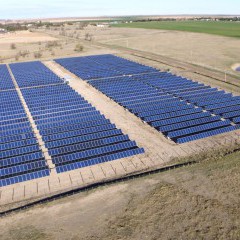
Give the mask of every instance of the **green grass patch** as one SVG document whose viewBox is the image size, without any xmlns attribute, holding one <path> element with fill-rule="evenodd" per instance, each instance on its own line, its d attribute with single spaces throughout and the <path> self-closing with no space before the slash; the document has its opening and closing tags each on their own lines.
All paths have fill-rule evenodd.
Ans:
<svg viewBox="0 0 240 240">
<path fill-rule="evenodd" d="M 138 22 L 118 24 L 112 25 L 114 27 L 138 28 L 151 29 L 171 30 L 182 31 L 211 34 L 224 36 L 231 37 L 235 37 L 240 38 L 240 23 L 238 22 L 229 22 L 197 21 L 153 21 L 151 22 Z"/>
</svg>

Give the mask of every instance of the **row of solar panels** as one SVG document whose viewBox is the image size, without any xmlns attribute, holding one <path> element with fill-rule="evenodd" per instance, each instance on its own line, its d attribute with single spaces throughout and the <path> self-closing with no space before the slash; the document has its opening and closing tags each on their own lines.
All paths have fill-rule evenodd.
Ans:
<svg viewBox="0 0 240 240">
<path fill-rule="evenodd" d="M 90 56 L 78 58 L 72 58 L 56 59 L 55 61 L 71 71 L 71 72 L 85 80 L 104 78 L 119 76 L 131 74 L 137 74 L 145 72 L 145 73 L 150 72 L 156 72 L 157 70 L 153 68 L 132 62 L 110 54 L 105 54 L 107 55 L 102 55 Z"/>
<path fill-rule="evenodd" d="M 34 61 L 36 62 L 15 63 L 9 65 L 15 77 L 20 88 L 27 87 L 39 86 L 43 85 L 54 84 L 64 83 L 62 82 L 64 81 L 57 76 L 49 69 L 43 64 L 38 61 Z"/>
<path fill-rule="evenodd" d="M 8 69 L 6 65 L 0 65 L 0 91 L 5 90 L 15 89 L 15 87 L 12 80 L 10 75 L 9 74 Z"/>
<path fill-rule="evenodd" d="M 15 89 L 10 91 L 0 91 L 0 101 L 1 105 L 0 110 L 0 187 L 15 183 L 20 182 L 26 179 L 30 180 L 40 176 L 44 176 L 49 175 L 49 170 L 44 159 L 36 138 L 34 134 L 17 92 Z"/>
<path fill-rule="evenodd" d="M 139 64 L 111 55 L 101 55 L 99 56 L 94 56 L 55 60 L 61 65 L 81 78 L 87 81 L 93 86 L 118 103 L 157 129 L 176 142 L 181 143 L 199 139 L 215 133 L 218 134 L 218 130 L 232 131 L 238 128 L 238 126 L 233 126 L 229 119 L 238 124 L 239 118 L 239 109 L 236 107 L 239 97 L 234 97 L 230 94 L 226 93 L 215 88 L 174 75 L 168 72 L 159 72 L 154 69 L 147 71 Z M 226 108 L 226 111 L 231 111 L 229 114 L 224 111 L 220 115 L 213 111 L 208 111 L 206 102 L 213 103 L 214 100 L 223 98 L 226 101 L 231 102 L 231 108 Z M 106 72 L 106 76 L 101 74 L 93 77 L 91 74 L 96 72 L 104 66 L 117 71 L 123 75 L 115 77 L 113 73 Z M 128 72 L 134 65 L 138 72 Z M 129 73 L 133 76 L 124 76 Z M 228 119 L 224 120 L 224 117 Z"/>
</svg>

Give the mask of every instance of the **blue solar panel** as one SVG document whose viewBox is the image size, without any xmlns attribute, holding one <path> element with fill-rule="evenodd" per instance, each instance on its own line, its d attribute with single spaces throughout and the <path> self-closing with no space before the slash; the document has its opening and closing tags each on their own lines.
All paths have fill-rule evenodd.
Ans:
<svg viewBox="0 0 240 240">
<path fill-rule="evenodd" d="M 0 151 L 4 151 L 5 150 L 19 148 L 25 146 L 33 145 L 37 143 L 36 139 L 29 139 L 20 141 L 13 142 L 9 142 L 4 144 L 0 144 Z"/>
<path fill-rule="evenodd" d="M 240 117 L 235 117 L 237 118 L 233 118 L 233 122 L 237 124 L 239 124 L 240 122 Z"/>
<path fill-rule="evenodd" d="M 86 122 L 77 122 L 73 125 L 67 125 L 50 128 L 41 130 L 41 134 L 44 135 L 48 135 L 56 133 L 65 132 L 76 130 L 78 129 L 89 128 L 102 125 L 106 125 L 110 124 L 110 121 L 106 119 L 101 120 Z M 69 123 L 68 121 L 67 123 Z"/>
<path fill-rule="evenodd" d="M 31 172 L 33 170 L 42 170 L 46 169 L 46 161 L 44 160 L 40 160 L 42 161 L 32 162 L 15 166 L 8 167 L 1 169 L 0 168 L 0 172 L 1 178 L 7 178 L 15 176 L 26 173 Z"/>
<path fill-rule="evenodd" d="M 40 151 L 38 152 L 30 153 L 19 156 L 12 157 L 4 159 L 3 158 L 0 162 L 0 168 L 2 168 L 8 166 L 12 166 L 24 164 L 28 162 L 33 162 L 37 161 L 42 160 L 44 159 L 43 155 Z"/>
<path fill-rule="evenodd" d="M 50 170 L 46 169 L 44 170 L 36 171 L 29 173 L 27 173 L 22 175 L 11 177 L 1 180 L 0 181 L 0 187 L 7 186 L 7 185 L 19 183 L 25 181 L 31 180 L 33 179 L 45 177 L 50 175 Z"/>
</svg>

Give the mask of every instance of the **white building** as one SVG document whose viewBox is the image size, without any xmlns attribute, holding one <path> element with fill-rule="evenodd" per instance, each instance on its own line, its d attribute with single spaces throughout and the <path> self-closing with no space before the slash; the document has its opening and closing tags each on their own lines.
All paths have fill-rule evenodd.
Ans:
<svg viewBox="0 0 240 240">
<path fill-rule="evenodd" d="M 8 33 L 7 32 L 5 29 L 1 28 L 0 29 L 0 34 Z"/>
</svg>

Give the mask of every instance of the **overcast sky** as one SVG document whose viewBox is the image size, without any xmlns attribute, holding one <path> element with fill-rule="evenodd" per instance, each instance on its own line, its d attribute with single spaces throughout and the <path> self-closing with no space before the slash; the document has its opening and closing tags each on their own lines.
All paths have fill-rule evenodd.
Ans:
<svg viewBox="0 0 240 240">
<path fill-rule="evenodd" d="M 145 15 L 188 14 L 240 14 L 240 0 L 119 0 L 45 0 L 0 0 L 1 5 L 0 10 L 0 19 L 13 18 L 19 18 L 68 17 L 104 16 L 129 15 Z"/>
</svg>

